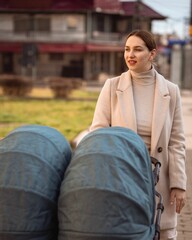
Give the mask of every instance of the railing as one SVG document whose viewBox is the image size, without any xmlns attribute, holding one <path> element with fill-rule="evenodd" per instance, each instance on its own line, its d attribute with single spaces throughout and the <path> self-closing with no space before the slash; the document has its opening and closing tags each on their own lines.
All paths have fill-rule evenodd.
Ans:
<svg viewBox="0 0 192 240">
<path fill-rule="evenodd" d="M 21 41 L 48 42 L 69 42 L 73 40 L 73 41 L 80 42 L 85 41 L 86 37 L 86 34 L 81 32 L 69 33 L 71 32 L 51 32 L 53 33 L 47 32 L 42 32 L 32 31 L 28 32 L 18 33 L 7 31 L 1 31 L 0 29 L 0 41 L 4 40 L 11 41 Z"/>
<path fill-rule="evenodd" d="M 72 32 L 68 31 L 58 32 L 40 32 L 34 31 L 19 33 L 17 33 L 9 31 L 4 31 L 0 30 L 0 41 L 6 41 L 13 42 L 17 41 L 28 42 L 63 42 L 61 43 L 70 42 L 84 42 L 88 41 L 97 42 L 121 42 L 123 37 L 120 33 L 107 33 L 95 31 L 91 34 L 87 34 L 83 32 Z"/>
<path fill-rule="evenodd" d="M 122 35 L 119 33 L 113 33 L 105 32 L 93 31 L 92 36 L 93 39 L 96 40 L 111 41 L 118 41 L 122 40 Z"/>
</svg>

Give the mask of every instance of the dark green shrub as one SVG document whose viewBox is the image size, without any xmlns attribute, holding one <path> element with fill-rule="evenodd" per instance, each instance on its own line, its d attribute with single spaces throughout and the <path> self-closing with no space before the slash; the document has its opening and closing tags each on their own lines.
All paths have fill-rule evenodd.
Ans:
<svg viewBox="0 0 192 240">
<path fill-rule="evenodd" d="M 78 88 L 82 86 L 82 81 L 78 79 L 73 78 L 55 77 L 49 77 L 48 80 L 49 86 L 53 93 L 55 98 L 68 98 L 70 94 L 73 90 Z"/>
<path fill-rule="evenodd" d="M 29 93 L 31 92 L 33 86 L 32 81 L 30 78 L 22 76 L 14 75 L 0 75 L 0 86 L 4 95 L 13 96 L 19 96 L 17 97 L 25 96 Z"/>
</svg>

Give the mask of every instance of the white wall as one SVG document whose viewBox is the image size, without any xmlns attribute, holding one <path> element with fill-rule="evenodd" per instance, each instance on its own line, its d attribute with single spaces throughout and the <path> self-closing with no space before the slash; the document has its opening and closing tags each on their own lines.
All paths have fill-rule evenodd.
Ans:
<svg viewBox="0 0 192 240">
<path fill-rule="evenodd" d="M 13 15 L 5 14 L 5 15 L 3 14 L 1 15 L 0 16 L 0 31 L 8 31 L 12 32 L 13 30 Z"/>
<path fill-rule="evenodd" d="M 56 32 L 69 31 L 68 27 L 70 27 L 70 25 L 76 27 L 76 31 L 80 32 L 84 32 L 85 30 L 85 16 L 80 14 L 64 14 L 60 15 L 56 14 L 58 15 L 51 15 L 51 28 L 52 32 Z"/>
</svg>

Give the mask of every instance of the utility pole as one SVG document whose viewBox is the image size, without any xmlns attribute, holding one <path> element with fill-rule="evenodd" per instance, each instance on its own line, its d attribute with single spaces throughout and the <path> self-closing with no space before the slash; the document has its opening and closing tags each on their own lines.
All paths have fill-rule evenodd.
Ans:
<svg viewBox="0 0 192 240">
<path fill-rule="evenodd" d="M 190 5 L 190 14 L 189 25 L 189 29 L 190 45 L 190 50 L 189 48 L 190 54 L 187 59 L 187 63 L 189 64 L 188 66 L 190 67 L 186 68 L 190 71 L 188 73 L 187 71 L 186 78 L 184 78 L 184 82 L 183 87 L 185 87 L 185 83 L 186 81 L 191 87 L 191 84 L 189 84 L 191 82 L 192 70 L 192 0 L 191 0 Z"/>
<path fill-rule="evenodd" d="M 189 24 L 190 22 L 189 30 L 189 34 L 191 41 L 192 44 L 192 0 L 191 0 L 190 9 L 190 19 Z"/>
<path fill-rule="evenodd" d="M 137 0 L 135 4 L 135 9 L 134 16 L 133 25 L 134 27 L 132 28 L 137 29 L 141 29 L 141 0 Z"/>
</svg>

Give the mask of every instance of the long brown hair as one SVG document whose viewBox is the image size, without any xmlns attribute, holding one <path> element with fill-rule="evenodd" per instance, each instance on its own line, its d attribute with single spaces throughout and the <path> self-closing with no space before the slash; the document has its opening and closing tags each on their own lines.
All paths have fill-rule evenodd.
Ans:
<svg viewBox="0 0 192 240">
<path fill-rule="evenodd" d="M 157 48 L 157 47 L 153 34 L 145 30 L 135 30 L 130 33 L 128 35 L 126 39 L 126 42 L 128 38 L 132 36 L 136 36 L 140 38 L 144 41 L 146 45 L 149 50 L 149 51 L 153 51 L 152 50 Z"/>
</svg>

